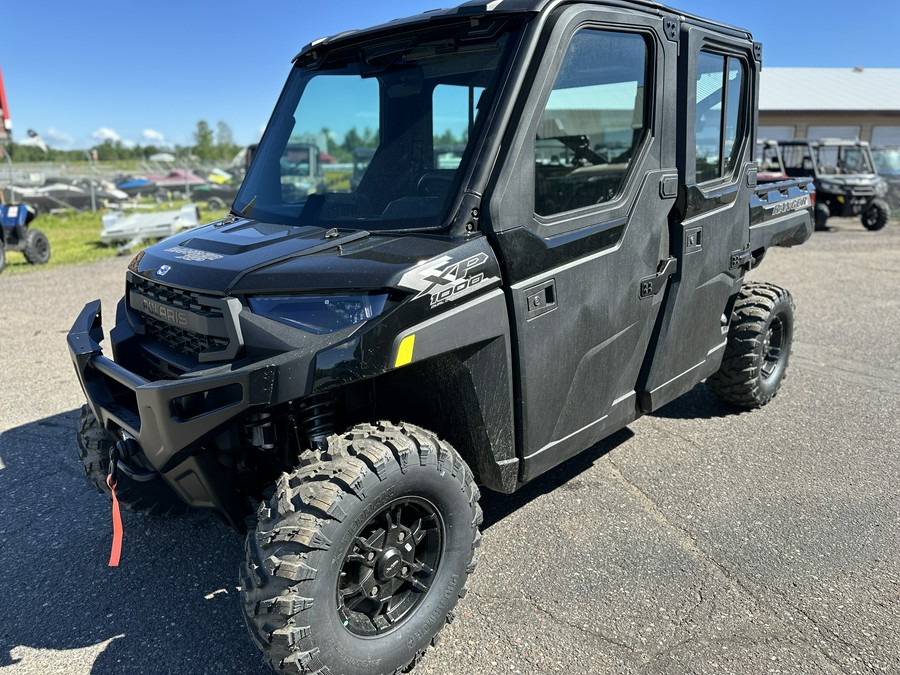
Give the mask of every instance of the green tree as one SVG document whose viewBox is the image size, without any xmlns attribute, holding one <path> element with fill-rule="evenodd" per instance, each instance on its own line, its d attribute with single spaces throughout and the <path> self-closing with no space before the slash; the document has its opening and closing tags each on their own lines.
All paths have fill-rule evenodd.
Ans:
<svg viewBox="0 0 900 675">
<path fill-rule="evenodd" d="M 342 146 L 346 150 L 351 153 L 356 149 L 364 146 L 363 138 L 361 137 L 355 127 L 346 132 Z"/>
<path fill-rule="evenodd" d="M 213 131 L 205 120 L 199 120 L 194 135 L 194 142 L 195 140 L 194 153 L 201 159 L 214 159 L 216 154 Z"/>
<path fill-rule="evenodd" d="M 220 120 L 217 124 L 216 140 L 217 144 L 217 154 L 219 159 L 231 159 L 237 151 L 237 147 L 233 139 L 233 134 L 229 125 Z"/>
</svg>

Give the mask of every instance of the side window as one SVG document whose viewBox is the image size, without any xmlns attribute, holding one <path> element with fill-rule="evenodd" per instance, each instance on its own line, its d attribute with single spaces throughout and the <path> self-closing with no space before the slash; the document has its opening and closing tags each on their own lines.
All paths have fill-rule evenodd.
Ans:
<svg viewBox="0 0 900 675">
<path fill-rule="evenodd" d="M 737 162 L 737 155 L 746 126 L 743 101 L 746 95 L 745 65 L 737 58 L 701 51 L 698 62 L 696 89 L 696 182 L 701 183 L 730 175 Z"/>
<path fill-rule="evenodd" d="M 612 200 L 621 193 L 633 158 L 648 125 L 644 90 L 647 79 L 648 49 L 646 40 L 641 35 L 592 29 L 584 29 L 575 34 L 569 45 L 561 68 L 539 123 L 535 141 L 535 212 L 544 217 Z"/>
</svg>

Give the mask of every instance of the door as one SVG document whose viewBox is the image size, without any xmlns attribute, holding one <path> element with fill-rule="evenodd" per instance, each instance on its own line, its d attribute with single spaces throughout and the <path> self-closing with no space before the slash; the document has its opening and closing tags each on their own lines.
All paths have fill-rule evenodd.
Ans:
<svg viewBox="0 0 900 675">
<path fill-rule="evenodd" d="M 641 408 L 645 411 L 654 410 L 687 391 L 719 368 L 724 351 L 733 301 L 740 288 L 744 271 L 741 254 L 749 246 L 749 202 L 757 180 L 753 149 L 758 68 L 753 60 L 758 52 L 748 40 L 728 37 L 685 22 L 682 26 L 682 58 L 679 67 L 679 94 L 685 99 L 679 106 L 684 122 L 679 124 L 678 153 L 679 173 L 684 177 L 675 218 L 671 224 L 672 256 L 678 259 L 679 273 L 670 286 L 640 389 Z"/>
<path fill-rule="evenodd" d="M 674 203 L 677 183 L 674 136 L 674 108 L 663 104 L 668 86 L 674 93 L 676 45 L 663 35 L 663 18 L 634 11 L 587 10 L 575 7 L 559 11 L 539 62 L 531 65 L 531 81 L 505 139 L 510 150 L 488 195 L 491 234 L 504 268 L 517 363 L 516 392 L 517 440 L 524 482 L 628 423 L 636 416 L 636 383 L 665 287 L 665 275 L 656 276 L 661 262 L 669 257 L 667 215 Z"/>
</svg>

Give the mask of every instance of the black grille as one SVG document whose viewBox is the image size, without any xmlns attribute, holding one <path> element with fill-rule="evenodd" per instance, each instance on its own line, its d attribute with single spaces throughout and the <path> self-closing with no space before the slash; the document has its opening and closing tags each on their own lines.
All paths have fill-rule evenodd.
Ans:
<svg viewBox="0 0 900 675">
<path fill-rule="evenodd" d="M 203 303 L 200 294 L 158 284 L 139 277 L 134 277 L 132 281 L 132 288 L 137 292 L 160 303 L 194 312 L 206 316 L 222 316 L 221 310 Z"/>
<path fill-rule="evenodd" d="M 195 356 L 204 351 L 224 349 L 229 343 L 228 339 L 212 336 L 208 336 L 171 325 L 147 315 L 142 315 L 145 322 L 147 336 L 183 354 Z"/>
<path fill-rule="evenodd" d="M 170 324 L 146 313 L 140 312 L 145 326 L 146 336 L 180 354 L 196 359 L 201 352 L 224 350 L 230 344 L 227 337 L 208 335 Z M 185 310 L 197 315 L 213 318 L 224 318 L 223 311 L 218 307 L 212 306 L 204 302 L 200 294 L 158 284 L 140 277 L 132 277 L 132 290 L 141 295 L 163 305 Z"/>
</svg>

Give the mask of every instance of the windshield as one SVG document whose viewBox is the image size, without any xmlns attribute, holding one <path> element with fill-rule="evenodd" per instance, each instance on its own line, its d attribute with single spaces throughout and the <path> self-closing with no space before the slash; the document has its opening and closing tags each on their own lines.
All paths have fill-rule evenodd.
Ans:
<svg viewBox="0 0 900 675">
<path fill-rule="evenodd" d="M 393 36 L 376 43 L 335 48 L 311 64 L 302 58 L 293 69 L 234 206 L 235 212 L 250 214 L 256 219 L 283 224 L 375 230 L 435 229 L 444 225 L 471 155 L 515 39 L 516 23 L 501 20 L 470 22 Z"/>
<path fill-rule="evenodd" d="M 823 145 L 816 148 L 816 161 L 820 175 L 847 175 L 870 174 L 874 173 L 870 156 L 867 147 L 852 145 L 841 146 L 833 145 Z"/>
<path fill-rule="evenodd" d="M 878 173 L 885 174 L 900 174 L 900 148 L 884 148 L 882 149 L 873 149 L 872 154 Z"/>
</svg>

